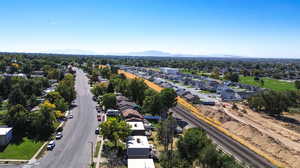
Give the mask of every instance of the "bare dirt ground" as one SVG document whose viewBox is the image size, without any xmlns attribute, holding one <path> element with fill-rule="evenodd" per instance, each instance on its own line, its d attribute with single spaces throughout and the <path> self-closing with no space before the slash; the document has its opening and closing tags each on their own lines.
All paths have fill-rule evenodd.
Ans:
<svg viewBox="0 0 300 168">
<path fill-rule="evenodd" d="M 230 105 L 225 107 L 225 108 L 220 105 L 212 106 L 198 106 L 202 113 L 209 117 L 219 121 L 222 123 L 224 128 L 255 146 L 265 153 L 267 155 L 283 163 L 285 167 L 296 168 L 300 168 L 300 134 L 293 129 L 289 129 L 289 124 L 285 121 L 281 121 L 265 115 L 260 113 L 255 112 L 251 110 L 242 104 L 238 104 L 238 109 L 233 110 Z M 293 124 L 294 128 L 299 126 Z"/>
</svg>

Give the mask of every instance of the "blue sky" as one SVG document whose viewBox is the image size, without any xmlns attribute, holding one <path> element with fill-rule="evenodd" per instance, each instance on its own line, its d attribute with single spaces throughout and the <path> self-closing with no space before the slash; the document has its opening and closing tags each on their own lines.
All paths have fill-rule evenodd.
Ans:
<svg viewBox="0 0 300 168">
<path fill-rule="evenodd" d="M 140 51 L 147 50 L 159 50 L 174 53 L 205 54 L 230 54 L 255 57 L 285 57 L 300 58 L 300 0 L 294 0 L 84 0 L 80 1 L 46 0 L 2 0 L 0 4 L 0 51 L 15 51 L 36 52 L 61 49 L 75 49 L 95 51 L 99 53 Z"/>
</svg>

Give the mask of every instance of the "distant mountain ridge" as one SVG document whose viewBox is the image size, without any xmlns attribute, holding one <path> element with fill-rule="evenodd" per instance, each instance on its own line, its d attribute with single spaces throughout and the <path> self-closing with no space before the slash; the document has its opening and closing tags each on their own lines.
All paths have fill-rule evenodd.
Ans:
<svg viewBox="0 0 300 168">
<path fill-rule="evenodd" d="M 72 54 L 77 55 L 75 54 L 84 55 L 107 55 L 126 56 L 140 56 L 159 57 L 205 57 L 224 58 L 247 58 L 243 56 L 234 55 L 222 54 L 209 54 L 205 55 L 189 54 L 175 54 L 167 52 L 156 50 L 147 50 L 145 51 L 121 53 L 122 52 L 116 53 L 113 52 L 103 53 L 87 50 L 71 49 L 59 49 L 55 50 L 49 50 L 42 53 L 61 54 Z"/>
</svg>

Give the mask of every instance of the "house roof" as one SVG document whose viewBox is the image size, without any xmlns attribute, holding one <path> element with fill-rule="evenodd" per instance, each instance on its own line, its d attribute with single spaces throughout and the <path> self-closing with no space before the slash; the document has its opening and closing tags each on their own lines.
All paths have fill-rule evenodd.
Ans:
<svg viewBox="0 0 300 168">
<path fill-rule="evenodd" d="M 124 120 L 127 122 L 137 122 L 137 121 L 141 122 L 145 121 L 141 118 L 133 117 L 131 117 Z"/>
<path fill-rule="evenodd" d="M 127 122 L 127 125 L 128 123 L 131 127 L 131 130 L 145 130 L 143 122 Z"/>
<path fill-rule="evenodd" d="M 121 112 L 123 117 L 125 118 L 130 117 L 135 117 L 143 119 L 143 116 L 137 111 L 133 109 L 127 109 Z"/>
<path fill-rule="evenodd" d="M 6 135 L 8 132 L 12 130 L 12 128 L 10 127 L 6 127 L 4 128 L 0 128 L 0 133 L 1 137 L 2 135 Z"/>
<path fill-rule="evenodd" d="M 128 159 L 128 168 L 155 168 L 155 166 L 153 160 L 154 159 Z"/>
<path fill-rule="evenodd" d="M 150 148 L 150 146 L 148 142 L 148 140 L 146 136 L 129 136 L 128 138 L 127 145 L 128 149 L 131 148 Z"/>
</svg>

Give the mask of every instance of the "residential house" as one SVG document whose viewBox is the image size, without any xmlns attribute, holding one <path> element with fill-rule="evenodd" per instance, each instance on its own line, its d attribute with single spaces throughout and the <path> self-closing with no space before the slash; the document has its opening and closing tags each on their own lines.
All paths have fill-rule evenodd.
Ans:
<svg viewBox="0 0 300 168">
<path fill-rule="evenodd" d="M 130 121 L 126 123 L 129 124 L 131 127 L 132 135 L 135 136 L 144 136 L 145 134 L 145 130 L 144 123 L 142 122 L 133 122 Z"/>
<path fill-rule="evenodd" d="M 4 127 L 0 128 L 0 146 L 6 146 L 8 143 L 9 145 L 9 143 L 13 136 L 12 131 L 13 133 L 13 128 L 9 127 Z"/>
<path fill-rule="evenodd" d="M 153 159 L 129 159 L 127 160 L 128 168 L 155 168 L 155 163 L 154 165 Z"/>
<path fill-rule="evenodd" d="M 150 158 L 151 156 L 151 148 L 148 142 L 148 140 L 146 136 L 129 136 L 126 144 L 127 148 L 127 155 L 128 159 L 136 159 L 141 158 L 139 159 L 146 158 Z"/>
</svg>

